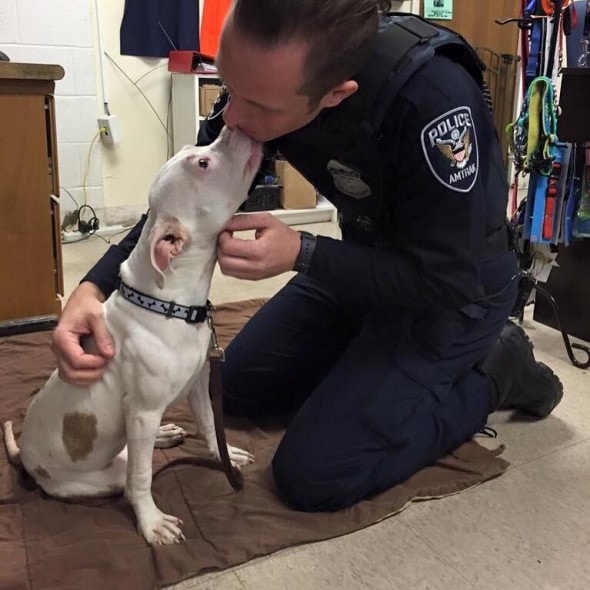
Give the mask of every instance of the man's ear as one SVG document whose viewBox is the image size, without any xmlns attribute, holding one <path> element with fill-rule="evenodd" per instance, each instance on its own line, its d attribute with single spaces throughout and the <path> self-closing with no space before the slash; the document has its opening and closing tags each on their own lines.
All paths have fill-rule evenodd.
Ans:
<svg viewBox="0 0 590 590">
<path fill-rule="evenodd" d="M 320 102 L 320 107 L 325 108 L 335 107 L 358 90 L 358 83 L 353 80 L 347 80 L 336 86 L 323 97 Z"/>
</svg>

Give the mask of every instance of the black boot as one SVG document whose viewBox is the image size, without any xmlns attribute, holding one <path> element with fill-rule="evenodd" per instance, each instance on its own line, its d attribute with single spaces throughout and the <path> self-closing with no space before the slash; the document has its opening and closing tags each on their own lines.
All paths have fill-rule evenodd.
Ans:
<svg viewBox="0 0 590 590">
<path fill-rule="evenodd" d="M 550 414 L 563 398 L 563 386 L 559 379 L 547 365 L 535 361 L 532 344 L 524 330 L 515 323 L 508 321 L 483 363 L 483 368 L 490 378 L 490 398 L 491 410 L 502 409 L 514 409 L 541 418 Z"/>
</svg>

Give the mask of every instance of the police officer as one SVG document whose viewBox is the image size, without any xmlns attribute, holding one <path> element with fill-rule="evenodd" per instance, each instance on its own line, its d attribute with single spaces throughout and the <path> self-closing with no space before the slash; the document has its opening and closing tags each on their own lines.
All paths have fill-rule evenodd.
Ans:
<svg viewBox="0 0 590 590">
<path fill-rule="evenodd" d="M 212 141 L 224 123 L 266 143 L 269 153 L 283 155 L 338 207 L 343 241 L 296 232 L 266 212 L 235 216 L 218 240 L 218 259 L 223 274 L 255 280 L 294 269 L 300 272 L 262 308 L 228 347 L 224 373 L 226 412 L 251 417 L 289 412 L 294 415 L 272 462 L 279 491 L 299 510 L 336 510 L 400 482 L 479 432 L 494 409 L 514 408 L 541 418 L 549 414 L 562 398 L 562 384 L 548 367 L 536 362 L 523 329 L 507 321 L 517 293 L 517 260 L 510 248 L 506 225 L 507 186 L 499 144 L 481 88 L 481 72 L 472 51 L 457 37 L 414 17 L 379 17 L 377 0 L 235 0 L 224 25 L 217 62 L 226 90 L 200 134 L 200 143 Z M 117 246 L 112 247 L 71 296 L 53 339 L 63 379 L 85 385 L 98 377 L 114 351 L 98 304 L 117 287 L 118 268 L 135 244 L 141 223 Z M 101 354 L 85 355 L 78 344 L 81 334 L 94 333 Z M 255 230 L 255 240 L 244 240 L 232 235 L 238 230 Z"/>
</svg>

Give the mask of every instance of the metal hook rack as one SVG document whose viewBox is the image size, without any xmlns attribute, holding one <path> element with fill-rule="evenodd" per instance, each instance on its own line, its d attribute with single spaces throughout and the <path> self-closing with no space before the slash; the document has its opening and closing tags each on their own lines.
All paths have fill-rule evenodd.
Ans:
<svg viewBox="0 0 590 590">
<path fill-rule="evenodd" d="M 515 22 L 518 24 L 518 28 L 522 30 L 528 30 L 532 29 L 533 20 L 542 20 L 549 19 L 553 18 L 553 15 L 533 15 L 529 13 L 525 13 L 523 17 L 514 17 L 502 20 L 496 19 L 493 21 L 497 24 L 503 26 L 507 24 Z"/>
<path fill-rule="evenodd" d="M 572 364 L 577 367 L 582 369 L 586 369 L 590 367 L 590 347 L 579 343 L 571 343 L 568 335 L 561 323 L 558 303 L 551 293 L 537 283 L 535 287 L 536 291 L 548 300 L 554 312 L 558 328 L 561 333 L 568 356 Z M 586 354 L 587 360 L 584 362 L 578 360 L 575 355 L 573 349 L 581 350 Z"/>
<path fill-rule="evenodd" d="M 521 324 L 523 320 L 524 308 L 533 290 L 544 297 L 549 303 L 555 316 L 557 325 L 562 337 L 566 351 L 571 363 L 578 368 L 582 369 L 586 369 L 590 367 L 590 347 L 580 343 L 572 343 L 568 335 L 561 322 L 559 306 L 556 300 L 546 288 L 540 285 L 538 280 L 534 276 L 528 272 L 522 272 L 519 285 L 519 295 L 511 316 L 516 317 Z M 588 359 L 581 361 L 575 356 L 574 349 L 583 351 Z"/>
<path fill-rule="evenodd" d="M 495 19 L 495 23 L 502 26 L 514 22 L 516 22 L 521 30 L 532 30 L 533 20 L 559 19 L 562 15 L 569 7 L 569 2 L 565 2 L 562 0 L 556 0 L 552 7 L 547 8 L 547 11 L 552 9 L 551 13 L 547 12 L 544 14 L 533 14 L 528 10 L 524 10 L 522 17 L 514 17 L 502 20 Z"/>
</svg>

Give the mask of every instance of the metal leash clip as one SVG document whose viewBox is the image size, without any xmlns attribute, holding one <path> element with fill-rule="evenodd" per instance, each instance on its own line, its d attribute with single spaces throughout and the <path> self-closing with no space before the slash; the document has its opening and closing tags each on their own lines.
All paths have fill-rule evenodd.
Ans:
<svg viewBox="0 0 590 590">
<path fill-rule="evenodd" d="M 215 327 L 213 321 L 212 315 L 209 313 L 207 316 L 207 322 L 209 327 L 211 331 L 210 348 L 209 353 L 210 357 L 214 357 L 220 359 L 223 363 L 225 360 L 225 350 L 219 346 L 216 332 Z"/>
<path fill-rule="evenodd" d="M 582 46 L 581 54 L 578 60 L 578 65 L 581 67 L 586 67 L 590 65 L 588 58 L 590 51 L 589 47 L 590 43 L 590 39 L 585 38 L 581 40 L 581 48 Z"/>
</svg>

